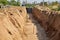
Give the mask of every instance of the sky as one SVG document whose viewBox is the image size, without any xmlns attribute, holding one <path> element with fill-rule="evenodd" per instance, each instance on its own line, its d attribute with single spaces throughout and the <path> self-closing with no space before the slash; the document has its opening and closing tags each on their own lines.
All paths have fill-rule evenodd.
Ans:
<svg viewBox="0 0 60 40">
<path fill-rule="evenodd" d="M 41 3 L 40 2 L 44 0 L 28 0 L 27 1 L 27 2 L 32 3 L 32 2 L 37 1 L 37 3 Z M 50 1 L 48 2 L 56 1 L 60 1 L 60 0 L 45 0 L 43 1 Z M 20 0 L 21 2 L 26 1 L 26 0 Z"/>
</svg>

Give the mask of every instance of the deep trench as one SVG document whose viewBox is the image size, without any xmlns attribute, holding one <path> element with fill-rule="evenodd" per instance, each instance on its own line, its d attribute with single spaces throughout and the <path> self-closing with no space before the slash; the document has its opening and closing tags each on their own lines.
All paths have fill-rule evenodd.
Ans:
<svg viewBox="0 0 60 40">
<path fill-rule="evenodd" d="M 37 35 L 39 40 L 48 40 L 48 36 L 47 38 L 45 31 L 41 26 L 37 20 L 33 17 L 32 12 L 32 8 L 27 8 L 27 12 L 29 16 L 29 18 L 32 22 L 32 24 L 33 22 L 35 26 L 36 24 L 37 32 L 38 30 Z"/>
</svg>

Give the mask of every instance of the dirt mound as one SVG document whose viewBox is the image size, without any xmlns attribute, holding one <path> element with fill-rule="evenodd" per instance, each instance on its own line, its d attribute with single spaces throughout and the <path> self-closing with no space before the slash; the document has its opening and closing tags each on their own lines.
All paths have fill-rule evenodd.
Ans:
<svg viewBox="0 0 60 40">
<path fill-rule="evenodd" d="M 59 22 L 60 18 L 60 14 L 58 12 L 47 10 L 49 11 L 45 10 L 41 10 L 36 7 L 34 9 L 33 7 L 33 12 L 32 13 L 35 18 L 40 22 L 40 24 L 45 30 L 47 34 L 47 37 L 49 37 L 49 40 L 60 40 L 60 20 Z"/>
<path fill-rule="evenodd" d="M 0 40 L 38 40 L 37 35 L 36 35 L 36 28 L 32 25 L 32 23 L 29 22 L 29 23 L 27 21 L 28 21 L 28 18 L 27 18 L 27 12 L 26 12 L 26 8 L 25 7 L 14 7 L 14 6 L 9 8 L 5 8 L 0 10 Z M 27 24 L 28 24 L 28 25 Z"/>
<path fill-rule="evenodd" d="M 42 11 L 45 10 L 47 11 L 50 11 L 51 9 L 45 6 L 42 6 L 36 5 L 35 8 L 38 7 L 36 8 Z"/>
</svg>

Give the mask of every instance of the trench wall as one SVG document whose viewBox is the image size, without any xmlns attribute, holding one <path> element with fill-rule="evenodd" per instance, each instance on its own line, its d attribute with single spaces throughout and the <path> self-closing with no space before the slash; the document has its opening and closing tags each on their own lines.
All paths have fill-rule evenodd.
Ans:
<svg viewBox="0 0 60 40">
<path fill-rule="evenodd" d="M 36 7 L 34 7 L 32 13 L 35 18 L 40 24 L 44 29 L 46 32 L 48 38 L 49 36 L 49 40 L 60 40 L 60 14 L 59 13 L 54 11 L 44 10 L 39 9 Z"/>
<path fill-rule="evenodd" d="M 25 7 L 11 6 L 11 7 L 0 9 L 0 40 L 38 40 L 36 33 L 35 29 L 36 31 L 36 29 L 32 23 L 30 22 L 29 24 L 28 19 L 28 18 L 27 14 L 26 9 Z"/>
</svg>

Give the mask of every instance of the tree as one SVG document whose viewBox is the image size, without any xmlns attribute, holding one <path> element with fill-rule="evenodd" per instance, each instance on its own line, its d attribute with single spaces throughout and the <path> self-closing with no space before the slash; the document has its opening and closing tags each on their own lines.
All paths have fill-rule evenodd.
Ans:
<svg viewBox="0 0 60 40">
<path fill-rule="evenodd" d="M 0 3 L 5 5 L 8 4 L 7 0 L 0 0 Z"/>
<path fill-rule="evenodd" d="M 47 6 L 48 5 L 47 2 L 43 2 L 45 3 L 41 2 L 40 5 L 43 6 Z"/>
<path fill-rule="evenodd" d="M 37 4 L 37 1 L 34 1 L 33 4 Z"/>
<path fill-rule="evenodd" d="M 56 2 L 52 2 L 52 5 L 58 5 L 59 4 L 58 1 L 54 1 Z"/>
<path fill-rule="evenodd" d="M 20 0 L 17 0 L 17 6 L 20 6 Z"/>
<path fill-rule="evenodd" d="M 20 0 L 14 1 L 16 0 L 11 0 L 10 3 L 10 5 L 19 6 L 20 6 Z"/>
<path fill-rule="evenodd" d="M 17 4 L 15 0 L 11 0 L 10 3 L 10 5 L 15 5 L 13 6 L 17 5 Z"/>
<path fill-rule="evenodd" d="M 16 0 L 9 0 L 11 1 L 4 0 L 0 0 L 0 4 L 7 5 L 9 5 L 20 6 L 20 0 L 14 1 Z"/>
</svg>

